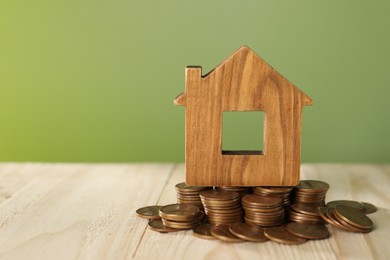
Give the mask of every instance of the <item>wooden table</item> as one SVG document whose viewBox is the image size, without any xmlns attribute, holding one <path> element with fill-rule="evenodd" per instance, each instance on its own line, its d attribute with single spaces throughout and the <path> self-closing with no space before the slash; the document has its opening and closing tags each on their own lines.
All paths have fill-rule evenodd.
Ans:
<svg viewBox="0 0 390 260">
<path fill-rule="evenodd" d="M 371 202 L 379 207 L 378 211 L 370 216 L 376 227 L 374 231 L 368 234 L 349 233 L 330 227 L 331 239 L 312 241 L 296 246 L 283 245 L 272 242 L 231 244 L 218 241 L 203 240 L 193 236 L 191 231 L 163 234 L 157 233 L 147 229 L 147 220 L 138 218 L 135 213 L 136 208 L 150 205 L 175 203 L 175 192 L 174 185 L 184 180 L 184 165 L 164 164 L 51 164 L 29 163 L 0 163 L 0 259 L 166 259 L 332 259 L 390 259 L 390 205 L 390 165 L 369 165 L 307 164 L 302 166 L 302 179 L 314 179 L 326 181 L 331 185 L 326 200 L 347 199 Z"/>
</svg>

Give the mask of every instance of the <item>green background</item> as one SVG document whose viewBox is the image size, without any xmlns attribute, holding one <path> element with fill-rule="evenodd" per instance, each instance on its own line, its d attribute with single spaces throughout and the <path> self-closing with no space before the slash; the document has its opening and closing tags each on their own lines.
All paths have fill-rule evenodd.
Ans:
<svg viewBox="0 0 390 260">
<path fill-rule="evenodd" d="M 103 0 L 1 0 L 0 8 L 0 161 L 112 162 L 149 161 L 184 161 L 184 108 L 173 106 L 172 99 L 184 89 L 184 69 L 186 65 L 201 65 L 205 74 L 243 44 L 250 47 L 289 80 L 314 99 L 314 105 L 303 110 L 302 162 L 390 162 L 389 68 L 390 54 L 390 1 L 326 0 L 264 1 L 192 1 L 169 0 L 159 1 Z M 236 134 L 229 143 L 250 143 L 249 136 Z M 251 122 L 246 122 L 248 132 L 251 128 Z"/>
</svg>

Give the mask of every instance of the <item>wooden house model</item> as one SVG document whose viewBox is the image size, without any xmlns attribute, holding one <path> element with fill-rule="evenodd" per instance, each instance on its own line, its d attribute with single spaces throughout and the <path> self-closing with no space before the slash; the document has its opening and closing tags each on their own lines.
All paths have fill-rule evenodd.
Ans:
<svg viewBox="0 0 390 260">
<path fill-rule="evenodd" d="M 174 100 L 174 105 L 185 106 L 185 161 L 186 181 L 187 185 L 210 186 L 293 186 L 299 182 L 300 170 L 301 120 L 303 106 L 312 104 L 312 99 L 291 83 L 269 65 L 248 47 L 244 46 L 236 51 L 227 59 L 214 69 L 205 75 L 202 75 L 202 68 L 198 66 L 190 66 L 186 67 L 185 91 Z M 264 151 L 222 151 L 222 115 L 223 111 L 261 111 L 265 112 L 264 133 Z"/>
</svg>

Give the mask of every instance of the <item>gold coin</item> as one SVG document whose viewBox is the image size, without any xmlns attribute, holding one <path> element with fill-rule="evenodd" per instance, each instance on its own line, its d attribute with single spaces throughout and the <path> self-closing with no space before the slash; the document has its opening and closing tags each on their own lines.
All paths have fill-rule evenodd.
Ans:
<svg viewBox="0 0 390 260">
<path fill-rule="evenodd" d="M 373 213 L 377 211 L 377 207 L 374 205 L 370 203 L 365 202 L 361 202 L 361 203 L 364 207 L 364 212 L 365 214 L 369 214 Z"/>
<path fill-rule="evenodd" d="M 159 213 L 160 217 L 163 218 L 176 221 L 185 221 L 190 220 L 198 216 L 200 209 L 196 206 L 189 204 L 169 204 L 171 205 L 167 205 L 160 208 Z"/>
<path fill-rule="evenodd" d="M 372 220 L 365 215 L 365 214 L 360 211 L 347 206 L 340 205 L 335 208 L 334 214 L 336 215 L 349 224 L 362 229 L 372 229 L 373 225 L 373 224 Z"/>
<path fill-rule="evenodd" d="M 211 234 L 215 237 L 223 241 L 228 242 L 243 242 L 245 241 L 241 239 L 231 233 L 229 229 L 229 225 L 225 224 L 219 224 L 215 225 L 212 225 L 210 229 Z"/>
<path fill-rule="evenodd" d="M 253 224 L 245 223 L 235 223 L 231 225 L 230 225 L 229 229 L 232 234 L 242 239 L 254 242 L 263 242 L 268 241 L 264 234 L 264 229 Z"/>
<path fill-rule="evenodd" d="M 296 236 L 301 237 L 307 239 L 323 239 L 329 237 L 330 234 L 327 228 L 323 225 L 306 223 L 298 222 L 290 222 L 286 227 L 287 231 Z"/>
<path fill-rule="evenodd" d="M 295 236 L 289 233 L 284 226 L 280 226 L 278 227 L 274 227 L 265 229 L 265 235 L 268 239 L 273 241 L 276 242 L 284 244 L 301 244 L 306 242 L 307 240 L 303 238 Z"/>
<path fill-rule="evenodd" d="M 329 208 L 335 208 L 340 205 L 347 206 L 349 207 L 360 211 L 364 211 L 365 208 L 363 204 L 359 202 L 350 200 L 337 200 L 329 202 L 325 205 Z"/>
<path fill-rule="evenodd" d="M 215 240 L 216 238 L 211 233 L 210 229 L 211 225 L 208 223 L 203 223 L 199 225 L 194 227 L 193 230 L 193 235 L 200 238 L 204 239 Z"/>
<path fill-rule="evenodd" d="M 228 201 L 236 199 L 239 199 L 240 195 L 236 192 L 230 191 L 212 190 L 206 190 L 208 191 L 204 191 L 200 192 L 200 197 L 203 199 L 215 201 L 223 201 L 228 200 Z"/>
<path fill-rule="evenodd" d="M 161 219 L 154 219 L 156 220 L 151 220 L 148 224 L 148 226 L 151 230 L 163 233 L 172 232 L 176 232 L 181 230 L 179 229 L 175 229 L 164 226 Z"/>
<path fill-rule="evenodd" d="M 151 219 L 160 219 L 159 212 L 161 206 L 146 206 L 148 207 L 143 207 L 136 210 L 137 215 L 142 218 Z"/>
</svg>

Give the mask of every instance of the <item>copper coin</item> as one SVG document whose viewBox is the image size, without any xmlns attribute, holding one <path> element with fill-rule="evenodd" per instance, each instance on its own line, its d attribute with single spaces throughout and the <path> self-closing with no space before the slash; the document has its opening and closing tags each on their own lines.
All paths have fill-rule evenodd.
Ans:
<svg viewBox="0 0 390 260">
<path fill-rule="evenodd" d="M 195 217 L 199 214 L 200 211 L 198 207 L 190 204 L 169 204 L 171 205 L 167 205 L 160 208 L 159 213 L 160 217 L 165 218 L 170 220 L 181 221 L 186 221 Z"/>
<path fill-rule="evenodd" d="M 141 208 L 140 208 L 136 210 L 137 215 L 142 218 L 151 219 L 160 219 L 159 212 L 159 211 L 162 206 L 149 206 Z"/>
<path fill-rule="evenodd" d="M 161 219 L 154 219 L 156 220 L 151 220 L 148 224 L 148 226 L 151 230 L 163 233 L 172 232 L 176 232 L 181 230 L 179 229 L 175 229 L 164 226 Z"/>
<path fill-rule="evenodd" d="M 330 236 L 330 234 L 327 228 L 323 225 L 298 222 L 290 222 L 286 227 L 287 231 L 296 236 L 308 239 L 322 239 L 326 238 Z"/>
<path fill-rule="evenodd" d="M 365 214 L 369 214 L 373 213 L 377 211 L 377 207 L 374 205 L 370 203 L 365 202 L 361 202 L 361 203 L 364 207 L 364 212 Z"/>
<path fill-rule="evenodd" d="M 329 208 L 335 208 L 340 205 L 347 206 L 349 207 L 360 211 L 364 211 L 364 205 L 361 203 L 356 201 L 348 200 L 337 200 L 329 202 L 325 205 Z"/>
<path fill-rule="evenodd" d="M 325 212 L 327 217 L 330 219 L 333 224 L 332 225 L 336 227 L 346 231 L 351 231 L 348 228 L 343 225 L 335 218 L 334 213 L 334 208 L 327 208 L 327 211 Z"/>
<path fill-rule="evenodd" d="M 205 239 L 213 240 L 217 239 L 211 234 L 210 227 L 212 226 L 208 223 L 203 223 L 199 225 L 194 227 L 193 230 L 193 235 L 200 238 Z"/>
<path fill-rule="evenodd" d="M 194 222 L 180 222 L 170 221 L 165 219 L 161 219 L 164 226 L 175 229 L 191 229 L 195 227 L 195 226 L 200 224 L 200 221 Z"/>
<path fill-rule="evenodd" d="M 244 207 L 244 205 L 241 207 L 245 209 L 245 211 L 248 211 L 256 213 L 270 213 L 279 211 L 283 208 L 280 206 L 272 208 L 263 208 L 253 207 L 249 207 L 245 205 Z"/>
<path fill-rule="evenodd" d="M 230 191 L 212 190 L 206 190 L 208 191 L 204 191 L 200 192 L 201 199 L 202 198 L 210 200 L 218 200 L 216 201 L 222 200 L 220 201 L 231 200 L 236 199 L 240 197 L 238 193 L 236 192 Z"/>
<path fill-rule="evenodd" d="M 266 197 L 256 194 L 249 194 L 251 195 L 247 195 L 242 198 L 242 203 L 244 204 L 251 205 L 255 205 L 261 207 L 272 207 L 276 206 L 281 205 L 282 201 L 279 197 L 273 196 Z"/>
<path fill-rule="evenodd" d="M 345 221 L 336 214 L 334 214 L 334 218 L 342 225 L 348 229 L 348 231 L 352 232 L 367 233 L 371 232 L 373 230 L 371 229 L 364 229 L 356 227 L 352 225 Z"/>
<path fill-rule="evenodd" d="M 223 241 L 228 242 L 243 242 L 245 241 L 241 239 L 231 233 L 229 229 L 229 225 L 225 224 L 219 224 L 215 225 L 212 225 L 210 229 L 212 235 L 217 238 Z"/>
<path fill-rule="evenodd" d="M 334 214 L 338 216 L 345 221 L 350 224 L 356 227 L 364 229 L 370 229 L 373 227 L 373 223 L 371 219 L 366 216 L 365 214 L 360 211 L 347 206 L 340 205 L 335 208 Z"/>
<path fill-rule="evenodd" d="M 208 189 L 211 187 L 203 186 L 190 186 L 185 184 L 187 183 L 183 182 L 181 183 L 179 183 L 175 185 L 176 190 L 181 191 L 202 191 L 206 189 Z"/>
<path fill-rule="evenodd" d="M 278 186 L 273 187 L 271 186 L 263 186 L 259 187 L 255 187 L 254 190 L 256 192 L 260 192 L 270 194 L 282 194 L 289 193 L 292 191 L 293 187 L 282 186 L 284 187 Z"/>
<path fill-rule="evenodd" d="M 241 223 L 244 221 L 240 220 L 214 220 L 210 219 L 209 222 L 209 223 L 214 225 L 221 224 L 226 224 L 228 225 L 236 223 Z"/>
<path fill-rule="evenodd" d="M 264 234 L 264 229 L 261 228 L 255 225 L 247 223 L 235 223 L 231 225 L 230 225 L 229 229 L 232 234 L 242 239 L 254 242 L 263 242 L 268 241 Z"/>
<path fill-rule="evenodd" d="M 265 235 L 268 239 L 273 241 L 276 242 L 286 244 L 301 244 L 307 241 L 306 239 L 299 237 L 293 235 L 288 232 L 284 226 L 280 226 L 278 227 L 274 227 L 265 229 Z"/>
<path fill-rule="evenodd" d="M 218 209 L 210 208 L 206 208 L 206 212 L 213 214 L 213 213 L 220 214 L 222 212 L 235 213 L 239 212 L 242 213 L 243 211 L 242 207 L 236 207 L 238 208 L 226 209 Z"/>
<path fill-rule="evenodd" d="M 318 216 L 318 208 L 319 207 L 308 204 L 299 203 L 295 203 L 291 205 L 291 209 L 296 212 L 298 212 L 309 215 L 314 216 Z"/>
<path fill-rule="evenodd" d="M 329 188 L 329 184 L 326 183 L 321 181 L 315 180 L 303 180 L 295 187 L 297 190 L 304 191 L 310 193 L 322 191 L 327 191 Z"/>
<path fill-rule="evenodd" d="M 332 225 L 334 225 L 332 220 L 326 215 L 327 207 L 321 207 L 318 209 L 319 215 L 320 217 L 328 223 Z"/>
</svg>

